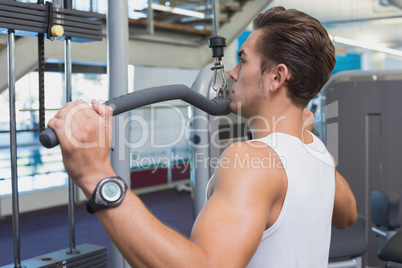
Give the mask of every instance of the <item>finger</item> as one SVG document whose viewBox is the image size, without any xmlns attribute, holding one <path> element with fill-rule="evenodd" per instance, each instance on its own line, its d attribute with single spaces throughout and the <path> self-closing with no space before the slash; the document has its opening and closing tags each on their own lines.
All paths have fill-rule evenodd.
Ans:
<svg viewBox="0 0 402 268">
<path fill-rule="evenodd" d="M 66 118 L 71 110 L 75 105 L 73 102 L 67 102 L 57 113 L 54 117 L 49 120 L 47 126 L 55 131 L 56 134 L 60 144 L 64 143 L 66 139 L 65 128 L 65 122 Z"/>
<path fill-rule="evenodd" d="M 76 106 L 77 105 L 81 104 L 85 104 L 89 106 L 88 103 L 81 99 L 77 99 L 79 100 L 75 101 Z"/>
<path fill-rule="evenodd" d="M 53 130 L 57 130 L 55 129 L 60 128 L 60 124 L 61 125 L 63 121 L 61 119 L 54 117 L 55 118 L 51 118 L 48 122 L 47 126 L 49 127 L 47 128 L 52 128 Z"/>
<path fill-rule="evenodd" d="M 92 100 L 91 102 L 92 106 L 97 113 L 100 114 L 99 109 L 99 102 L 97 100 L 93 99 Z"/>
<path fill-rule="evenodd" d="M 81 99 L 78 99 L 75 103 L 76 107 L 77 105 L 82 113 L 83 111 L 85 115 L 89 117 L 93 117 L 95 114 L 93 108 L 86 102 Z"/>
<path fill-rule="evenodd" d="M 64 119 L 60 119 L 60 118 L 55 117 L 51 119 L 48 122 L 47 126 L 52 129 L 56 134 L 57 138 L 62 149 L 68 144 L 66 134 L 65 123 Z"/>
<path fill-rule="evenodd" d="M 98 102 L 99 101 L 93 100 L 92 101 L 92 105 L 94 109 L 100 116 L 100 117 L 104 118 L 105 122 L 105 126 L 107 127 L 109 135 L 111 135 L 112 127 L 112 123 L 113 111 L 112 107 L 109 106 Z"/>
<path fill-rule="evenodd" d="M 101 116 L 105 118 L 106 118 L 113 115 L 113 109 L 112 107 L 98 102 L 97 100 L 93 99 L 92 102 L 92 106 L 97 113 Z"/>
<path fill-rule="evenodd" d="M 55 118 L 57 118 L 64 119 L 68 113 L 71 109 L 73 106 L 74 108 L 74 103 L 72 102 L 67 102 L 57 113 L 55 116 Z"/>
</svg>

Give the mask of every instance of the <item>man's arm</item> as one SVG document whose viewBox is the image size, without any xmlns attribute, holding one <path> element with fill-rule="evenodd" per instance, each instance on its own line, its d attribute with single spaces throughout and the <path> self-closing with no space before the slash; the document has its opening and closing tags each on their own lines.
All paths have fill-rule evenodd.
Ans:
<svg viewBox="0 0 402 268">
<path fill-rule="evenodd" d="M 261 170 L 253 170 L 247 162 L 242 168 L 234 168 L 233 161 L 237 152 L 242 159 L 246 153 L 232 147 L 224 152 L 222 157 L 231 162 L 228 166 L 220 166 L 214 176 L 214 193 L 198 217 L 194 226 L 190 241 L 163 224 L 150 213 L 136 196 L 129 191 L 123 203 L 118 207 L 101 211 L 97 215 L 111 238 L 128 262 L 136 267 L 244 267 L 250 261 L 258 246 L 265 228 L 271 201 L 267 194 L 276 197 L 281 184 L 280 179 L 268 178 L 262 175 L 266 173 Z"/>
<path fill-rule="evenodd" d="M 245 267 L 253 256 L 261 240 L 263 233 L 270 223 L 276 222 L 276 216 L 274 211 L 276 205 L 281 207 L 287 188 L 287 179 L 282 166 L 278 167 L 270 163 L 282 163 L 272 149 L 263 144 L 257 148 L 249 143 L 235 143 L 226 149 L 220 159 L 220 164 L 213 177 L 213 193 L 201 212 L 194 226 L 191 239 L 196 243 L 208 249 L 209 254 L 214 254 L 214 262 L 212 267 Z"/>
<path fill-rule="evenodd" d="M 357 217 L 356 201 L 352 191 L 346 181 L 339 172 L 335 170 L 335 195 L 333 212 L 332 225 L 338 229 L 345 229 L 349 227 L 356 221 Z"/>
<path fill-rule="evenodd" d="M 140 267 L 240 267 L 247 265 L 257 248 L 265 229 L 270 209 L 277 198 L 279 192 L 286 190 L 279 174 L 284 171 L 272 169 L 272 172 L 259 167 L 258 158 L 267 155 L 259 150 L 250 150 L 245 146 L 239 148 L 228 148 L 222 156 L 228 159 L 227 166 L 220 166 L 216 171 L 214 193 L 198 217 L 190 240 L 164 225 L 149 212 L 136 195 L 128 191 L 124 200 L 118 207 L 98 211 L 97 215 L 109 235 L 131 266 Z M 95 102 L 92 109 L 81 101 L 74 104 L 70 103 L 58 113 L 57 117 L 49 122 L 49 126 L 53 128 L 58 136 L 63 155 L 63 160 L 66 170 L 74 181 L 84 192 L 87 197 L 91 195 L 98 181 L 105 177 L 115 175 L 107 157 L 110 145 L 111 121 L 111 112 Z M 66 133 L 73 132 L 74 139 L 87 147 L 74 145 Z M 80 105 L 87 107 L 82 111 L 70 112 Z M 243 160 L 242 165 L 236 166 L 236 156 Z M 106 146 L 87 146 L 95 143 Z M 257 160 L 253 165 L 251 159 Z"/>
<path fill-rule="evenodd" d="M 345 229 L 351 226 L 355 222 L 357 218 L 356 201 L 352 192 L 348 184 L 339 172 L 335 169 L 335 195 L 333 212 L 332 225 L 339 229 Z M 309 110 L 305 108 L 303 111 L 304 125 L 305 130 L 312 132 L 314 125 L 314 117 L 313 113 Z M 331 155 L 335 168 L 336 167 L 336 163 L 334 159 Z"/>
</svg>

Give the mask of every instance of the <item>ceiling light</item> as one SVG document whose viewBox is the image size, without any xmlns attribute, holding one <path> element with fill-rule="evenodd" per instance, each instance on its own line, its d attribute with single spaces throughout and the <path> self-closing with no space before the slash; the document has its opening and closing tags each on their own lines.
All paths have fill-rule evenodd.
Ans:
<svg viewBox="0 0 402 268">
<path fill-rule="evenodd" d="M 156 4 L 152 4 L 152 8 L 155 10 L 161 11 L 168 12 L 181 15 L 194 17 L 203 19 L 205 18 L 205 14 L 203 13 L 190 10 L 182 9 L 183 8 L 170 7 L 163 5 Z"/>
<path fill-rule="evenodd" d="M 385 47 L 374 44 L 372 44 L 365 42 L 358 41 L 337 36 L 334 36 L 333 39 L 335 42 L 343 44 L 362 48 L 381 52 L 394 55 L 401 56 L 402 56 L 402 51 Z"/>
</svg>

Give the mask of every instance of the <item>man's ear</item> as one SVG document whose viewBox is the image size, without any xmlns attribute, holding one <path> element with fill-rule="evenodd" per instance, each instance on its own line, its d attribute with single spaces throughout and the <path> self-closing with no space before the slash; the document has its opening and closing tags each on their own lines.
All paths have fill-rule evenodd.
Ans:
<svg viewBox="0 0 402 268">
<path fill-rule="evenodd" d="M 289 70 L 285 64 L 280 64 L 278 65 L 272 69 L 272 79 L 270 89 L 271 92 L 275 92 L 284 85 L 285 82 L 290 76 Z"/>
</svg>

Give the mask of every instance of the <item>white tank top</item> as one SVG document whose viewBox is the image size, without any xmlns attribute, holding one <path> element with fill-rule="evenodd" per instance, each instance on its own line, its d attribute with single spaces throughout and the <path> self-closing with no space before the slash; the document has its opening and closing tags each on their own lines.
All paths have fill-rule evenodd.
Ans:
<svg viewBox="0 0 402 268">
<path fill-rule="evenodd" d="M 313 142 L 305 145 L 299 138 L 283 133 L 274 133 L 264 138 L 250 141 L 260 141 L 271 147 L 277 154 L 282 162 L 287 176 L 288 184 L 287 192 L 281 212 L 275 223 L 263 233 L 263 237 L 257 250 L 247 267 L 252 268 L 315 268 L 327 267 L 328 261 L 333 207 L 335 190 L 335 171 L 333 162 L 324 144 L 313 134 Z"/>
</svg>

